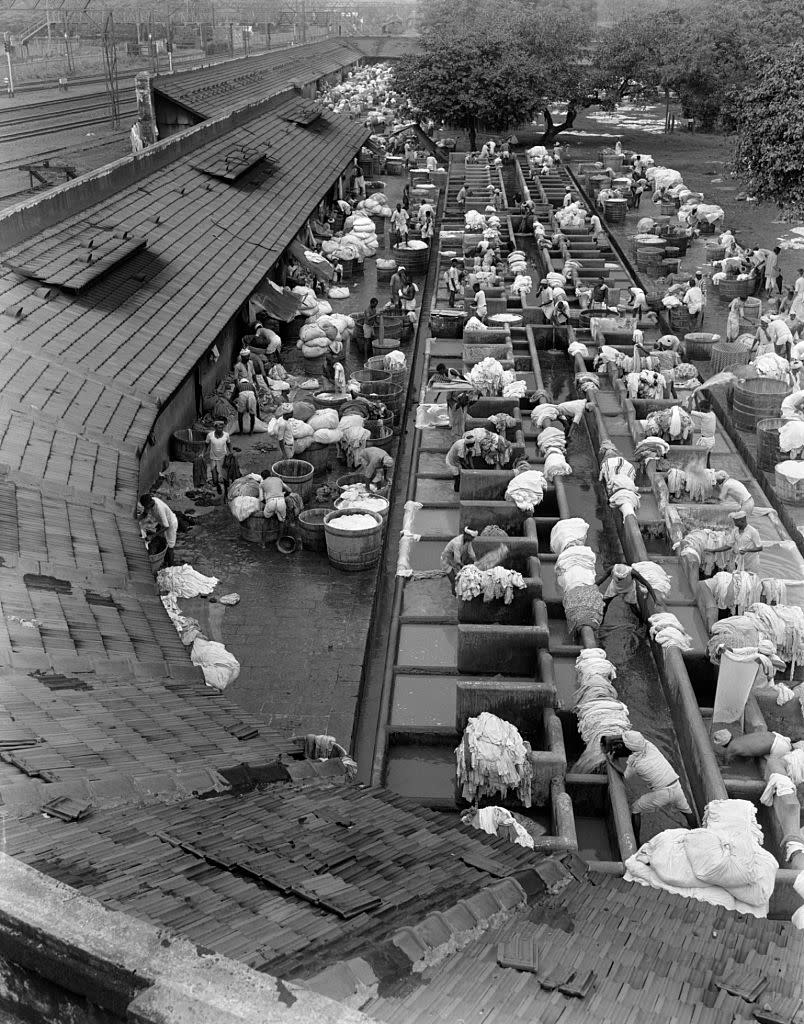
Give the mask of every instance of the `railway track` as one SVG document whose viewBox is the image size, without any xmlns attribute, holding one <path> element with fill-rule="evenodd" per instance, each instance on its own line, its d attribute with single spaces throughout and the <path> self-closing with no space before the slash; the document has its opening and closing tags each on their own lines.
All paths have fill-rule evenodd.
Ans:
<svg viewBox="0 0 804 1024">
<path fill-rule="evenodd" d="M 5 144 L 62 132 L 102 125 L 109 125 L 111 121 L 109 103 L 105 94 L 90 95 L 75 98 L 78 102 L 71 103 L 67 100 L 43 102 L 16 109 L 12 112 L 5 111 L 0 119 L 0 137 Z M 122 122 L 136 116 L 136 103 L 133 98 L 121 101 L 120 114 Z"/>
</svg>

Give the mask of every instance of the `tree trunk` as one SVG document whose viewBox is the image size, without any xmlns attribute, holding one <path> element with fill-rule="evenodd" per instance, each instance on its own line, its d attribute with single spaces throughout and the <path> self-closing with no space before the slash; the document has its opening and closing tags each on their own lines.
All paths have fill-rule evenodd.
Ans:
<svg viewBox="0 0 804 1024">
<path fill-rule="evenodd" d="M 468 126 L 470 150 L 472 152 L 477 151 L 477 123 L 475 118 L 472 118 Z"/>
<path fill-rule="evenodd" d="M 571 129 L 574 125 L 575 120 L 577 116 L 577 109 L 573 106 L 569 106 L 567 112 L 564 123 L 558 124 L 555 123 L 549 110 L 544 109 L 543 114 L 545 121 L 545 130 L 540 139 L 538 145 L 547 146 L 552 144 L 561 132 Z"/>
</svg>

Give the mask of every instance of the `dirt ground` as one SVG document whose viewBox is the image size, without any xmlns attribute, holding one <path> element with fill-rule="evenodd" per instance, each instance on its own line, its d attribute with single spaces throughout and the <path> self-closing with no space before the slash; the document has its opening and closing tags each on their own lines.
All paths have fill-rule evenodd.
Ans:
<svg viewBox="0 0 804 1024">
<path fill-rule="evenodd" d="M 804 266 L 804 226 L 799 222 L 781 221 L 778 207 L 769 203 L 745 201 L 736 197 L 745 195 L 742 182 L 729 171 L 734 142 L 733 137 L 676 130 L 672 135 L 660 131 L 664 121 L 664 107 L 625 108 L 612 115 L 592 115 L 578 118 L 576 131 L 559 137 L 567 149 L 570 165 L 595 158 L 602 144 L 611 146 L 618 137 L 625 149 L 651 155 L 657 163 L 679 171 L 688 187 L 705 195 L 707 200 L 724 208 L 726 226 L 731 227 L 741 244 L 769 248 L 782 244 L 781 266 L 786 285 L 792 287 L 799 266 Z M 794 228 L 800 228 L 803 233 L 797 236 Z"/>
</svg>

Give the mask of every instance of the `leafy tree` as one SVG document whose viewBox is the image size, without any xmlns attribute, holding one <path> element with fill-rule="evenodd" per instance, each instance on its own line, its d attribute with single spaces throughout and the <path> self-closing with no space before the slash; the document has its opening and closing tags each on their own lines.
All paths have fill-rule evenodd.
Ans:
<svg viewBox="0 0 804 1024">
<path fill-rule="evenodd" d="M 421 53 L 402 58 L 395 71 L 395 86 L 409 97 L 412 104 L 436 120 L 444 121 L 469 132 L 471 149 L 477 149 L 477 133 L 480 125 L 500 132 L 521 121 L 535 109 L 532 77 L 528 71 L 523 53 L 503 34 L 491 34 L 487 31 L 484 35 L 464 35 L 453 38 L 424 39 Z"/>
<path fill-rule="evenodd" d="M 422 11 L 419 24 L 422 35 L 422 52 L 403 61 L 397 69 L 396 84 L 425 114 L 469 131 L 471 147 L 475 149 L 477 130 L 481 125 L 491 130 L 504 130 L 543 113 L 545 125 L 542 144 L 550 144 L 559 133 L 572 127 L 579 111 L 589 106 L 612 105 L 608 89 L 610 76 L 593 65 L 588 58 L 594 23 L 591 0 L 573 0 L 559 8 L 555 0 L 492 0 L 482 6 L 468 0 L 432 0 Z M 563 121 L 556 124 L 551 111 L 558 104 L 568 108 Z"/>
<path fill-rule="evenodd" d="M 738 140 L 736 151 L 736 169 L 743 175 L 750 191 L 800 215 L 804 209 L 804 80 L 800 74 L 804 57 L 804 43 L 799 41 L 755 60 L 753 70 L 755 82 L 740 93 L 737 118 Z"/>
</svg>

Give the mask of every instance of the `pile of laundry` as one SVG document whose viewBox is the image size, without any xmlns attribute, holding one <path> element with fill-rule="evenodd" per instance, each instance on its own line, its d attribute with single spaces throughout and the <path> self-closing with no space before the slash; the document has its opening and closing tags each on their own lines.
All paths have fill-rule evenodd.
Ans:
<svg viewBox="0 0 804 1024">
<path fill-rule="evenodd" d="M 654 436 L 650 436 L 643 439 L 635 445 L 634 457 L 639 464 L 646 467 L 650 462 L 657 461 L 665 457 L 669 450 L 670 446 L 668 442 L 662 438 Z"/>
<path fill-rule="evenodd" d="M 733 571 L 736 567 L 737 563 L 729 531 L 706 528 L 700 528 L 691 531 L 673 545 L 673 551 L 677 550 L 680 557 L 688 556 L 694 558 L 699 564 L 701 573 L 705 576 L 710 576 L 717 570 Z"/>
<path fill-rule="evenodd" d="M 610 442 L 605 442 L 601 447 L 599 455 L 601 469 L 599 477 L 606 490 L 611 508 L 618 509 L 624 519 L 630 515 L 635 515 L 640 506 L 641 497 L 635 481 L 636 471 L 632 464 L 620 456 L 615 446 Z"/>
<path fill-rule="evenodd" d="M 631 372 L 626 374 L 624 378 L 628 397 L 632 399 L 660 399 L 664 398 L 667 382 L 663 374 L 649 370 L 642 370 L 638 372 Z"/>
<path fill-rule="evenodd" d="M 669 469 L 667 475 L 667 486 L 671 497 L 698 502 L 704 502 L 715 495 L 716 479 L 716 471 L 694 463 L 687 466 L 685 470 L 675 467 Z"/>
<path fill-rule="evenodd" d="M 488 834 L 507 839 L 515 844 L 532 850 L 535 846 L 533 835 L 524 827 L 513 813 L 506 809 L 498 806 L 488 806 L 481 808 L 475 808 L 467 811 L 460 817 L 463 823 Z"/>
<path fill-rule="evenodd" d="M 710 578 L 700 581 L 712 594 L 719 610 L 729 610 L 732 614 L 743 615 L 751 605 L 758 603 L 772 605 L 787 604 L 787 588 L 785 582 L 774 578 L 761 579 L 756 573 L 741 570 L 732 572 L 720 571 Z"/>
<path fill-rule="evenodd" d="M 482 712 L 479 716 L 469 719 L 461 741 L 455 750 L 457 778 L 463 800 L 472 803 L 495 795 L 505 799 L 510 790 L 514 792 L 525 807 L 531 806 L 532 768 L 529 756 L 531 749 L 513 725 L 488 712 Z"/>
<path fill-rule="evenodd" d="M 493 431 L 489 431 L 485 428 L 473 428 L 464 434 L 464 441 L 473 441 L 473 450 L 476 455 L 480 455 L 489 466 L 506 466 L 512 459 L 513 445 L 503 436 Z"/>
<path fill-rule="evenodd" d="M 649 628 L 651 639 L 663 648 L 670 647 L 677 647 L 683 651 L 693 650 L 693 641 L 678 618 L 673 613 L 661 612 L 649 616 Z"/>
<path fill-rule="evenodd" d="M 556 476 L 564 476 L 571 475 L 572 469 L 565 457 L 566 449 L 566 437 L 563 430 L 557 427 L 544 427 L 537 436 L 537 445 L 544 458 L 544 477 L 550 484 Z"/>
<path fill-rule="evenodd" d="M 219 582 L 216 577 L 207 577 L 197 572 L 188 564 L 162 569 L 156 577 L 164 606 L 184 644 L 190 647 L 191 663 L 201 668 L 207 685 L 221 691 L 238 678 L 240 670 L 240 663 L 222 644 L 208 639 L 203 633 L 197 620 L 184 616 L 178 604 L 178 599 L 210 595 Z"/>
<path fill-rule="evenodd" d="M 788 420 L 781 426 L 779 434 L 779 449 L 786 454 L 790 460 L 799 460 L 804 459 L 804 421 L 798 420 Z"/>
<path fill-rule="evenodd" d="M 609 366 L 615 367 L 618 372 L 618 376 L 625 374 L 631 373 L 634 367 L 634 358 L 609 345 L 601 345 L 594 358 L 593 367 L 600 374 L 606 372 Z"/>
<path fill-rule="evenodd" d="M 500 362 L 492 357 L 486 357 L 472 367 L 465 374 L 465 378 L 480 395 L 487 396 L 501 396 L 505 384 L 516 378 L 512 371 L 506 371 Z"/>
<path fill-rule="evenodd" d="M 458 573 L 455 580 L 455 593 L 460 600 L 470 601 L 481 595 L 485 604 L 500 599 L 507 605 L 512 604 L 515 590 L 523 590 L 527 588 L 521 573 L 498 565 L 488 569 L 478 568 L 478 564 L 471 564 L 462 568 Z"/>
<path fill-rule="evenodd" d="M 625 879 L 760 918 L 766 918 L 779 864 L 772 855 L 763 849 L 763 833 L 756 819 L 756 807 L 746 800 L 714 800 L 707 805 L 702 829 L 671 829 L 658 834 L 626 861 Z"/>
<path fill-rule="evenodd" d="M 602 737 L 622 734 L 631 728 L 628 707 L 620 700 L 613 682 L 617 675 L 615 666 L 608 660 L 602 647 L 582 650 L 576 661 L 576 685 L 574 710 L 578 720 L 578 729 L 586 748 L 572 770 L 581 773 L 593 772 L 606 762 L 601 742 Z"/>
<path fill-rule="evenodd" d="M 533 513 L 536 507 L 542 503 L 546 481 L 543 473 L 539 470 L 531 469 L 526 462 L 515 468 L 515 475 L 507 485 L 505 495 L 505 500 L 513 503 L 519 509 L 529 514 Z"/>
<path fill-rule="evenodd" d="M 652 412 L 644 419 L 644 428 L 647 436 L 658 436 L 672 443 L 680 444 L 686 444 L 692 437 L 694 426 L 692 418 L 688 412 L 679 406 L 674 406 Z"/>
</svg>

